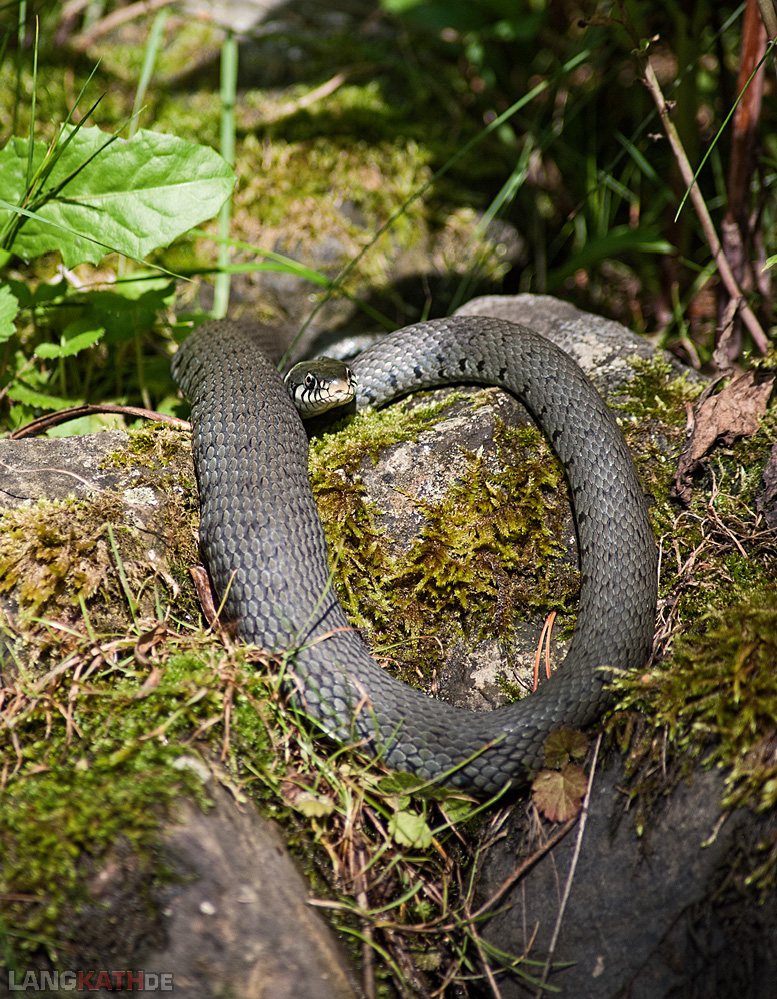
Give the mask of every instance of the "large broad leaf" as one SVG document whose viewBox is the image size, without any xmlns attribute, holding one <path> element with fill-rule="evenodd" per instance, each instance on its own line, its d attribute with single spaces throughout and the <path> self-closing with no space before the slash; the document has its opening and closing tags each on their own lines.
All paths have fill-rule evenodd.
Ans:
<svg viewBox="0 0 777 999">
<path fill-rule="evenodd" d="M 0 285 L 0 344 L 9 338 L 15 333 L 14 319 L 18 311 L 18 301 L 6 284 Z"/>
<path fill-rule="evenodd" d="M 110 136 L 96 127 L 80 129 L 66 148 L 47 179 L 43 193 L 55 190 L 71 174 L 78 171 L 53 197 L 38 206 L 39 194 L 25 207 L 34 211 L 36 218 L 27 218 L 9 250 L 26 260 L 58 249 L 67 268 L 85 261 L 97 263 L 110 248 L 138 259 L 164 245 L 199 223 L 215 216 L 236 182 L 232 169 L 214 150 L 171 136 L 140 129 L 132 140 L 117 139 L 103 149 Z M 0 153 L 0 200 L 19 205 L 24 202 L 29 140 L 13 138 Z M 35 142 L 32 165 L 36 171 L 45 157 L 46 144 Z M 9 221 L 10 210 L 0 210 L 0 231 L 4 231 Z"/>
</svg>

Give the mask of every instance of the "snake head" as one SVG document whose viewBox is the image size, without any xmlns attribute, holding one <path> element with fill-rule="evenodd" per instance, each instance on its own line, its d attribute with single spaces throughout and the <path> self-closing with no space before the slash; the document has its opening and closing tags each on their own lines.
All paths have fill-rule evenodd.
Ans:
<svg viewBox="0 0 777 999">
<path fill-rule="evenodd" d="M 298 363 L 289 371 L 284 380 L 294 404 L 303 420 L 318 416 L 332 409 L 350 404 L 355 399 L 356 379 L 350 368 L 343 362 L 325 356 Z"/>
</svg>

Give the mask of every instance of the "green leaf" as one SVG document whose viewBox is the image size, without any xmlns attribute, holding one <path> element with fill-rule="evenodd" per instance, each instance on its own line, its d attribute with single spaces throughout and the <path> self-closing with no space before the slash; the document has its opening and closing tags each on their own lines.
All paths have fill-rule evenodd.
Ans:
<svg viewBox="0 0 777 999">
<path fill-rule="evenodd" d="M 415 775 L 398 771 L 380 779 L 378 786 L 382 794 L 396 797 L 405 796 L 405 800 L 409 801 L 409 795 L 416 791 L 418 788 L 424 786 L 426 782 Z"/>
<path fill-rule="evenodd" d="M 303 814 L 312 818 L 321 818 L 330 815 L 334 810 L 334 803 L 325 796 L 317 795 L 311 792 L 304 792 L 294 797 L 293 803 L 295 808 Z"/>
<path fill-rule="evenodd" d="M 470 818 L 476 806 L 473 803 L 471 799 L 464 797 L 455 797 L 453 792 L 450 797 L 446 797 L 440 806 L 448 822 L 454 825 Z"/>
<path fill-rule="evenodd" d="M 34 351 L 35 355 L 43 359 L 59 358 L 73 356 L 97 343 L 105 332 L 104 328 L 91 328 L 81 332 L 76 332 L 84 323 L 80 321 L 68 325 L 65 330 L 60 344 L 48 343 L 40 343 Z"/>
<path fill-rule="evenodd" d="M 397 810 L 389 819 L 389 831 L 394 840 L 398 845 L 424 849 L 429 847 L 433 840 L 431 829 L 423 816 L 409 811 Z"/>
<path fill-rule="evenodd" d="M 146 270 L 133 271 L 129 276 L 116 281 L 112 286 L 114 293 L 125 299 L 135 301 L 148 296 L 151 292 L 156 294 L 161 305 L 172 305 L 175 298 L 176 286 L 175 282 L 152 271 Z"/>
<path fill-rule="evenodd" d="M 550 734 L 544 743 L 544 766 L 555 769 L 561 769 L 572 760 L 582 761 L 587 753 L 588 745 L 588 739 L 581 731 L 566 728 L 561 728 Z"/>
<path fill-rule="evenodd" d="M 36 218 L 26 219 L 9 250 L 27 260 L 58 249 L 67 268 L 85 261 L 96 263 L 105 255 L 105 246 L 138 259 L 171 241 L 184 232 L 215 215 L 232 190 L 235 182 L 234 172 L 214 150 L 172 136 L 140 129 L 132 140 L 116 140 L 103 150 L 110 137 L 97 127 L 82 128 L 65 149 L 49 175 L 42 195 L 36 192 L 26 206 Z M 0 153 L 0 196 L 6 203 L 23 204 L 27 195 L 25 187 L 29 141 L 14 137 Z M 35 142 L 33 150 L 33 167 L 37 171 L 46 155 L 45 143 Z M 10 224 L 12 212 L 0 209 L 0 232 Z"/>
<path fill-rule="evenodd" d="M 12 400 L 42 409 L 55 411 L 60 409 L 69 408 L 78 405 L 81 400 L 68 399 L 63 397 L 51 396 L 20 384 L 16 384 L 9 387 L 6 394 Z"/>
<path fill-rule="evenodd" d="M 119 290 L 119 285 L 114 286 L 115 290 L 96 291 L 89 294 L 87 304 L 87 314 L 93 328 L 100 326 L 106 330 L 105 343 L 115 343 L 130 340 L 152 327 L 156 317 L 163 309 L 169 299 L 170 284 L 166 284 L 162 290 L 149 287 L 136 296 L 130 297 L 125 293 L 130 289 Z"/>
<path fill-rule="evenodd" d="M 4 342 L 10 338 L 15 332 L 14 319 L 18 311 L 18 301 L 7 285 L 0 285 L 0 343 Z"/>
</svg>

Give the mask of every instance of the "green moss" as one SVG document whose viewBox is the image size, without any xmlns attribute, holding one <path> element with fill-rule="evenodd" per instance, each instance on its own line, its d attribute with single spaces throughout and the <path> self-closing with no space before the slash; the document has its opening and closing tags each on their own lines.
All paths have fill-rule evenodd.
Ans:
<svg viewBox="0 0 777 999">
<path fill-rule="evenodd" d="M 672 520 L 677 512 L 668 506 L 671 480 L 676 461 L 686 437 L 687 405 L 694 403 L 703 386 L 693 384 L 684 376 L 677 376 L 663 356 L 658 354 L 649 360 L 636 357 L 631 360 L 635 375 L 623 388 L 608 399 L 608 403 L 619 417 L 619 422 L 636 465 L 644 490 L 655 502 L 653 512 L 657 519 L 654 525 L 659 534 L 666 528 L 665 514 Z"/>
<path fill-rule="evenodd" d="M 319 136 L 303 141 L 277 140 L 268 145 L 254 136 L 247 136 L 238 163 L 238 187 L 235 195 L 234 224 L 245 240 L 258 240 L 256 205 L 261 205 L 261 223 L 265 238 L 275 232 L 286 240 L 285 252 L 309 254 L 314 246 L 325 247 L 317 252 L 332 260 L 329 268 L 335 273 L 352 260 L 378 229 L 429 180 L 428 155 L 419 144 L 404 142 L 385 142 L 372 146 L 363 141 L 350 141 L 346 147 Z M 385 284 L 387 263 L 401 245 L 405 250 L 416 242 L 426 227 L 422 202 L 409 204 L 392 228 L 358 265 L 347 288 L 354 291 L 364 279 L 379 285 Z"/>
<path fill-rule="evenodd" d="M 417 502 L 426 523 L 406 553 L 397 553 L 386 541 L 379 526 L 380 511 L 366 501 L 358 470 L 365 453 L 374 457 L 386 446 L 410 439 L 440 419 L 440 406 L 409 411 L 403 403 L 358 417 L 349 427 L 314 444 L 311 465 L 314 488 L 335 563 L 335 580 L 341 600 L 354 624 L 369 631 L 378 653 L 390 656 L 403 679 L 417 682 L 419 667 L 427 676 L 444 661 L 445 651 L 462 639 L 470 646 L 485 636 L 497 636 L 509 647 L 517 617 L 530 615 L 539 608 L 564 608 L 576 590 L 576 572 L 555 557 L 563 552 L 561 537 L 565 494 L 562 474 L 538 432 L 530 426 L 512 430 L 497 421 L 496 435 L 498 472 L 490 473 L 483 457 L 466 453 L 466 472 L 437 503 Z"/>
<path fill-rule="evenodd" d="M 187 438 L 166 428 L 130 434 L 128 446 L 109 456 L 104 465 L 124 468 L 139 465 L 150 469 L 132 478 L 133 488 L 153 490 L 158 502 L 146 511 L 139 526 L 123 493 L 103 490 L 88 499 L 42 500 L 4 512 L 0 518 L 0 593 L 12 598 L 4 616 L 12 631 L 27 641 L 27 663 L 62 641 L 72 644 L 80 634 L 127 631 L 137 613 L 155 615 L 168 600 L 175 597 L 179 614 L 199 617 L 199 607 L 188 569 L 199 560 L 196 536 L 196 487 L 181 474 L 181 468 L 190 468 L 180 450 Z M 49 621 L 62 630 L 52 631 Z"/>
<path fill-rule="evenodd" d="M 189 567 L 198 563 L 200 557 L 196 537 L 198 519 L 197 486 L 191 473 L 190 454 L 190 434 L 159 424 L 129 430 L 126 445 L 106 457 L 101 463 L 101 468 L 132 469 L 137 475 L 133 479 L 133 488 L 149 487 L 164 497 L 162 521 L 155 526 L 169 558 L 169 568 L 171 576 L 180 589 L 178 601 L 180 612 L 199 617 L 200 609 L 190 578 Z M 143 558 L 147 562 L 148 553 L 144 551 Z"/>
<path fill-rule="evenodd" d="M 100 464 L 100 468 L 146 468 L 154 470 L 168 466 L 174 459 L 180 456 L 182 449 L 189 449 L 190 436 L 162 424 L 149 424 L 137 429 L 129 429 L 126 445 L 105 458 Z"/>
<path fill-rule="evenodd" d="M 686 423 L 686 404 L 695 400 L 703 389 L 703 384 L 694 384 L 684 375 L 678 375 L 661 353 L 657 353 L 648 360 L 636 356 L 629 361 L 635 376 L 609 400 L 609 405 L 616 410 L 626 413 L 631 422 L 640 424 L 652 421 L 659 421 L 666 426 L 675 428 Z"/>
<path fill-rule="evenodd" d="M 78 662 L 47 687 L 45 697 L 37 687 L 18 684 L 14 696 L 25 699 L 26 708 L 0 736 L 0 747 L 9 774 L 0 799 L 0 890 L 4 893 L 3 922 L 18 949 L 34 949 L 42 939 L 53 945 L 84 943 L 68 933 L 82 908 L 94 904 L 95 873 L 113 860 L 118 844 L 126 843 L 148 886 L 163 884 L 167 876 L 158 851 L 160 825 L 182 794 L 207 807 L 200 776 L 190 767 L 181 765 L 182 753 L 215 752 L 225 738 L 225 717 L 229 716 L 229 747 L 236 774 L 240 753 L 249 754 L 253 769 L 274 766 L 265 716 L 257 707 L 268 697 L 268 680 L 256 675 L 242 655 L 226 669 L 220 647 L 170 656 L 157 671 L 154 685 L 147 686 L 148 670 L 137 668 L 129 642 L 129 657 L 81 681 Z"/>
<path fill-rule="evenodd" d="M 135 747 L 132 756 L 119 755 L 115 764 L 102 757 L 59 760 L 44 774 L 12 782 L 1 798 L 0 833 L 4 857 L 0 879 L 5 897 L 13 900 L 4 905 L 3 924 L 20 949 L 35 949 L 38 937 L 60 944 L 69 916 L 77 913 L 92 899 L 85 873 L 89 862 L 99 866 L 122 837 L 126 840 L 150 878 L 158 875 L 151 853 L 162 816 L 179 795 L 195 789 L 186 774 L 171 769 L 172 754 L 149 742 Z M 52 744 L 61 751 L 61 741 Z"/>
<path fill-rule="evenodd" d="M 547 571 L 553 557 L 564 554 L 560 538 L 565 494 L 561 470 L 550 455 L 539 432 L 533 427 L 510 429 L 497 420 L 496 435 L 500 472 L 490 473 L 483 458 L 469 453 L 466 480 L 454 483 L 440 503 L 418 505 L 428 520 L 395 581 L 433 603 L 435 614 L 465 614 L 472 632 L 479 639 L 495 628 L 501 638 L 512 632 L 516 607 L 525 610 L 552 607 L 562 609 L 575 590 L 571 575 L 557 568 Z M 496 604 L 498 611 L 495 617 L 486 612 Z"/>
<path fill-rule="evenodd" d="M 310 472 L 314 488 L 323 486 L 326 471 L 335 465 L 345 477 L 357 476 L 360 464 L 366 453 L 375 465 L 381 452 L 390 446 L 415 439 L 424 431 L 433 429 L 446 411 L 461 397 L 453 393 L 443 401 L 420 405 L 410 409 L 406 402 L 387 407 L 382 410 L 361 412 L 355 419 L 333 425 L 330 432 L 311 441 Z"/>
<path fill-rule="evenodd" d="M 117 496 L 110 494 L 88 502 L 73 499 L 51 502 L 45 501 L 6 512 L 0 520 L 0 592 L 7 593 L 14 591 L 21 615 L 26 619 L 63 612 L 71 619 L 69 611 L 89 601 L 99 593 L 106 599 L 120 599 L 113 569 L 107 523 L 120 523 L 122 519 L 121 503 Z"/>
<path fill-rule="evenodd" d="M 647 825 L 651 805 L 662 798 L 679 778 L 698 761 L 728 769 L 725 807 L 747 804 L 760 809 L 772 808 L 777 800 L 777 774 L 772 747 L 777 743 L 777 700 L 772 667 L 777 658 L 777 592 L 774 581 L 777 570 L 777 545 L 757 524 L 754 505 L 777 425 L 775 409 L 767 411 L 756 434 L 713 449 L 696 477 L 690 506 L 685 508 L 669 499 L 676 462 L 686 438 L 686 404 L 693 403 L 701 388 L 671 376 L 669 366 L 660 359 L 635 363 L 637 375 L 624 391 L 615 407 L 627 413 L 621 424 L 645 486 L 652 499 L 651 516 L 661 552 L 660 596 L 672 626 L 664 623 L 664 631 L 677 637 L 663 639 L 659 663 L 639 674 L 615 679 L 619 707 L 609 726 L 625 751 L 634 775 L 633 791 L 638 827 Z"/>
<path fill-rule="evenodd" d="M 774 665 L 777 660 L 777 585 L 772 581 L 753 592 L 734 584 L 719 588 L 694 627 L 677 640 L 671 661 L 641 674 L 617 679 L 621 707 L 643 711 L 650 721 L 646 739 L 653 740 L 656 733 L 664 732 L 672 745 L 693 759 L 728 768 L 725 808 L 748 804 L 759 810 L 772 809 L 777 803 L 777 765 L 774 748 L 777 743 L 777 689 L 774 682 Z"/>
</svg>

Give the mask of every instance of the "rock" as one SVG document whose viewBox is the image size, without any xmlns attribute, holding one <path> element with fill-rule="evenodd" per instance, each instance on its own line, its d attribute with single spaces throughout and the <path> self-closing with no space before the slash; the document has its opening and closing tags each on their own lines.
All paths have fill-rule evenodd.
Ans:
<svg viewBox="0 0 777 999">
<path fill-rule="evenodd" d="M 93 973 L 92 987 L 100 986 L 99 974 L 116 967 L 144 977 L 147 988 L 190 999 L 211 999 L 218 996 L 329 999 L 358 999 L 360 994 L 341 950 L 321 914 L 309 905 L 310 889 L 287 850 L 279 831 L 245 799 L 239 803 L 215 782 L 208 780 L 205 793 L 212 804 L 206 812 L 186 798 L 178 801 L 175 818 L 165 820 L 160 829 L 159 861 L 165 873 L 161 882 L 149 880 L 145 863 L 120 838 L 89 879 L 90 901 L 80 904 L 67 931 L 67 952 L 52 964 L 57 970 L 72 969 Z M 15 995 L 24 979 L 25 971 L 0 969 L 0 995 Z M 42 954 L 32 962 L 39 980 L 49 963 Z M 190 765 L 208 771 L 199 757 L 189 757 Z"/>
<path fill-rule="evenodd" d="M 357 999 L 359 994 L 346 961 L 324 919 L 309 903 L 309 887 L 292 860 L 276 827 L 260 816 L 251 802 L 237 803 L 224 789 L 211 782 L 207 792 L 216 807 L 206 813 L 190 802 L 181 802 L 181 823 L 168 823 L 164 834 L 166 858 L 182 883 L 170 891 L 163 912 L 168 945 L 143 959 L 143 967 L 173 974 L 174 994 L 196 999 L 220 995 L 271 996 L 275 999 Z"/>
<path fill-rule="evenodd" d="M 360 516 L 371 519 L 372 529 L 383 540 L 399 574 L 384 590 L 394 607 L 414 585 L 409 566 L 422 561 L 425 533 L 446 518 L 444 503 L 451 503 L 452 490 L 462 490 L 449 515 L 460 519 L 497 516 L 508 511 L 521 522 L 510 542 L 479 547 L 471 562 L 464 557 L 449 560 L 451 565 L 461 565 L 461 583 L 452 582 L 436 608 L 424 592 L 407 596 L 425 617 L 418 631 L 435 637 L 427 644 L 406 644 L 407 632 L 383 633 L 382 640 L 400 645 L 394 657 L 409 664 L 412 681 L 455 705 L 476 710 L 492 709 L 508 702 L 504 682 L 527 690 L 531 688 L 535 654 L 547 612 L 545 604 L 573 604 L 577 585 L 577 548 L 574 524 L 561 469 L 539 434 L 526 442 L 518 433 L 534 426 L 524 407 L 510 394 L 497 389 L 439 390 L 419 395 L 403 403 L 411 427 L 415 414 L 431 404 L 446 405 L 432 425 L 407 439 L 383 448 L 376 463 L 365 453 L 358 467 Z M 554 663 L 561 662 L 569 640 L 563 629 L 574 624 L 574 611 L 559 614 L 550 645 Z M 519 623 L 514 633 L 499 637 L 502 619 L 515 612 Z M 499 499 L 494 510 L 478 513 L 488 492 Z M 504 488 L 506 469 L 515 469 L 509 480 L 514 490 Z M 456 538 L 454 524 L 450 525 L 451 540 Z M 344 573 L 358 571 L 358 567 L 345 567 Z M 370 585 L 366 580 L 359 589 L 366 591 Z M 402 610 L 394 614 L 401 625 Z M 541 481 L 546 474 L 552 484 Z"/>
<path fill-rule="evenodd" d="M 544 295 L 521 294 L 513 296 L 488 295 L 473 299 L 456 311 L 457 316 L 491 316 L 526 325 L 550 339 L 572 356 L 591 379 L 605 399 L 613 392 L 623 387 L 634 375 L 633 357 L 651 360 L 659 353 L 667 360 L 676 372 L 693 378 L 698 376 L 666 352 L 659 352 L 647 339 L 634 333 L 615 321 L 581 311 L 569 303 Z"/>
<path fill-rule="evenodd" d="M 126 448 L 128 439 L 126 432 L 114 430 L 74 437 L 4 440 L 0 442 L 0 509 L 9 509 L 43 498 L 50 500 L 63 499 L 70 495 L 81 497 L 91 496 L 104 489 L 122 490 L 134 488 L 140 473 L 139 469 L 132 470 L 101 467 L 111 453 Z"/>
<path fill-rule="evenodd" d="M 595 775 L 589 813 L 553 960 L 556 969 L 548 982 L 575 999 L 703 999 L 725 999 L 733 995 L 755 999 L 769 995 L 777 967 L 776 906 L 772 892 L 763 900 L 727 882 L 729 873 L 753 862 L 758 842 L 770 842 L 777 831 L 775 816 L 758 819 L 744 809 L 725 816 L 719 805 L 725 790 L 723 773 L 698 768 L 662 801 L 643 836 L 638 835 L 623 792 L 629 781 L 620 762 Z M 558 916 L 560 901 L 575 848 L 576 828 L 528 871 L 513 890 L 498 900 L 501 911 L 488 924 L 483 935 L 490 943 L 512 954 L 528 953 L 533 960 L 542 960 L 548 949 Z M 510 816 L 506 836 L 489 850 L 478 888 L 481 903 L 490 897 L 521 862 L 528 848 L 530 819 L 517 807 Z M 515 980 L 499 982 L 503 999 L 518 999 L 527 993 Z"/>
</svg>

